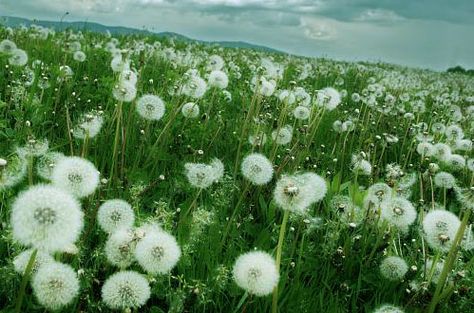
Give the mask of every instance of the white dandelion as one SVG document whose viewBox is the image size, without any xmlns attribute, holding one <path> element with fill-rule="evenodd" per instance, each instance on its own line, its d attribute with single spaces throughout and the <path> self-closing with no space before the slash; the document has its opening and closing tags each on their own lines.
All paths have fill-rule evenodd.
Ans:
<svg viewBox="0 0 474 313">
<path fill-rule="evenodd" d="M 393 281 L 400 281 L 404 277 L 408 270 L 408 266 L 405 260 L 397 256 L 389 256 L 384 259 L 381 263 L 379 268 L 382 276 L 387 279 Z"/>
<path fill-rule="evenodd" d="M 108 308 L 119 310 L 139 308 L 147 302 L 151 293 L 149 284 L 146 278 L 142 275 L 134 271 L 122 271 L 112 275 L 107 279 L 102 288 L 102 299 Z"/>
<path fill-rule="evenodd" d="M 436 209 L 438 210 L 433 210 L 427 213 L 422 222 L 423 230 L 425 239 L 429 246 L 436 250 L 447 252 L 450 248 L 460 225 L 460 219 L 454 214 L 446 210 Z"/>
<path fill-rule="evenodd" d="M 264 296 L 270 294 L 278 283 L 279 279 L 279 274 L 277 270 L 276 263 L 272 256 L 265 252 L 261 251 L 252 251 L 244 254 L 238 257 L 233 267 L 233 276 L 234 280 L 239 287 L 245 290 L 249 293 L 258 296 Z"/>
<path fill-rule="evenodd" d="M 79 293 L 79 281 L 76 273 L 71 266 L 57 262 L 51 262 L 41 266 L 33 277 L 32 280 L 32 287 L 35 295 L 41 305 L 50 310 L 58 310 L 70 304 Z"/>
<path fill-rule="evenodd" d="M 108 233 L 112 233 L 120 229 L 129 229 L 133 226 L 135 218 L 134 212 L 130 204 L 124 200 L 118 199 L 113 199 L 105 201 L 98 209 L 97 217 L 99 225 L 104 231 Z"/>
<path fill-rule="evenodd" d="M 192 102 L 187 102 L 189 103 L 184 104 L 181 110 L 182 115 L 186 118 L 188 118 L 193 119 L 198 117 L 200 112 L 200 108 L 199 107 L 196 103 Z"/>
<path fill-rule="evenodd" d="M 83 226 L 83 214 L 81 210 L 79 202 L 70 194 L 58 188 L 48 185 L 36 185 L 20 193 L 15 200 L 12 206 L 11 222 L 13 233 L 13 238 L 24 245 L 33 247 L 46 252 L 64 251 L 78 239 Z"/>
<path fill-rule="evenodd" d="M 181 255 L 181 250 L 174 236 L 169 234 L 164 231 L 148 231 L 145 235 L 145 237 L 138 242 L 136 247 L 135 254 L 136 260 L 145 271 L 153 275 L 168 273 L 177 263 Z"/>
<path fill-rule="evenodd" d="M 263 185 L 268 183 L 272 179 L 273 173 L 273 167 L 270 161 L 263 154 L 257 153 L 252 153 L 244 158 L 241 165 L 241 169 L 243 176 L 251 182 L 256 185 Z"/>
<path fill-rule="evenodd" d="M 165 111 L 165 105 L 163 101 L 159 96 L 147 94 L 138 99 L 136 105 L 136 109 L 138 114 L 143 118 L 148 120 L 157 121 L 161 119 L 164 115 Z"/>
<path fill-rule="evenodd" d="M 51 178 L 54 185 L 70 192 L 75 196 L 79 198 L 82 198 L 92 194 L 95 191 L 99 184 L 99 173 L 93 164 L 93 163 L 83 158 L 77 157 L 65 157 L 60 159 L 54 168 Z"/>
</svg>

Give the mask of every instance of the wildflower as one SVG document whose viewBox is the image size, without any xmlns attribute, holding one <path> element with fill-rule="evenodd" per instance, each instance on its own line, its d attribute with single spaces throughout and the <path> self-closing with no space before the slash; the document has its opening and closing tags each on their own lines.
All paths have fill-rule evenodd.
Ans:
<svg viewBox="0 0 474 313">
<path fill-rule="evenodd" d="M 446 163 L 450 166 L 455 170 L 460 170 L 464 168 L 466 164 L 466 161 L 464 157 L 458 154 L 452 154 L 446 159 Z"/>
<path fill-rule="evenodd" d="M 223 89 L 227 88 L 228 84 L 228 79 L 227 75 L 223 72 L 219 70 L 215 70 L 210 73 L 208 81 L 208 85 L 211 87 L 216 87 L 222 89 Z"/>
<path fill-rule="evenodd" d="M 273 173 L 273 167 L 270 161 L 264 155 L 257 153 L 252 153 L 244 158 L 241 165 L 242 175 L 251 182 L 256 185 L 263 185 L 268 183 L 272 179 Z"/>
<path fill-rule="evenodd" d="M 321 107 L 323 107 L 329 111 L 333 110 L 340 104 L 341 100 L 341 96 L 339 92 L 335 89 L 331 87 L 327 87 L 323 89 L 318 91 L 316 97 L 316 104 Z"/>
<path fill-rule="evenodd" d="M 25 177 L 27 170 L 27 166 L 28 162 L 23 155 L 13 154 L 6 159 L 2 159 L 4 164 L 4 165 L 0 166 L 0 191 L 9 188 L 13 187 L 19 183 Z"/>
<path fill-rule="evenodd" d="M 153 95 L 148 95 L 143 96 L 137 100 L 136 109 L 139 115 L 143 118 L 149 120 L 157 121 L 161 119 L 165 112 L 165 106 L 163 101 L 160 97 Z"/>
<path fill-rule="evenodd" d="M 429 246 L 436 250 L 439 250 L 445 252 L 449 251 L 454 239 L 458 229 L 460 225 L 460 221 L 458 217 L 452 213 L 448 211 L 438 209 L 428 212 L 422 222 L 423 230 L 425 239 Z"/>
<path fill-rule="evenodd" d="M 265 252 L 259 251 L 252 251 L 239 256 L 234 265 L 233 270 L 233 276 L 236 283 L 239 287 L 245 290 L 249 293 L 258 296 L 264 296 L 270 294 L 278 283 L 279 279 L 279 274 L 276 267 L 276 264 L 272 256 Z"/>
<path fill-rule="evenodd" d="M 67 191 L 72 193 L 75 197 L 81 198 L 85 197 L 93 193 L 99 185 L 99 173 L 93 164 L 89 161 L 83 158 L 77 157 L 65 157 L 60 159 L 54 168 L 51 178 L 54 185 Z"/>
<path fill-rule="evenodd" d="M 96 112 L 92 112 L 83 115 L 77 126 L 73 130 L 73 136 L 78 139 L 93 138 L 98 135 L 102 127 L 103 123 L 103 117 Z"/>
<path fill-rule="evenodd" d="M 399 257 L 395 256 L 389 256 L 382 261 L 380 265 L 380 271 L 383 277 L 389 280 L 394 281 L 399 281 L 404 277 L 408 270 L 408 266 L 405 260 Z"/>
<path fill-rule="evenodd" d="M 300 213 L 304 213 L 309 206 L 316 202 L 320 201 L 325 195 L 327 191 L 327 185 L 325 180 L 318 175 L 309 172 L 295 175 L 288 175 L 284 176 L 278 181 L 274 190 L 274 199 L 277 205 L 284 210 Z"/>
<path fill-rule="evenodd" d="M 450 189 L 455 187 L 456 185 L 456 181 L 455 177 L 451 174 L 447 172 L 438 172 L 434 177 L 434 182 L 437 187 L 441 188 Z"/>
<path fill-rule="evenodd" d="M 17 148 L 17 153 L 22 157 L 26 157 L 33 156 L 37 157 L 43 155 L 48 151 L 49 147 L 49 143 L 47 139 L 38 139 L 30 138 L 24 146 L 20 147 Z"/>
<path fill-rule="evenodd" d="M 381 218 L 386 221 L 390 224 L 395 226 L 403 230 L 405 230 L 415 221 L 417 214 L 416 210 L 411 202 L 401 197 L 395 197 L 381 204 Z"/>
<path fill-rule="evenodd" d="M 128 229 L 132 227 L 134 223 L 135 217 L 134 213 L 130 204 L 124 200 L 118 199 L 113 199 L 105 201 L 99 208 L 97 217 L 99 225 L 104 231 L 108 233 L 112 233 L 120 229 Z"/>
<path fill-rule="evenodd" d="M 119 229 L 112 233 L 109 237 L 106 243 L 105 248 L 105 252 L 108 262 L 113 265 L 117 266 L 123 269 L 131 265 L 134 260 L 134 252 L 135 250 L 137 237 L 135 235 L 134 231 L 127 229 Z"/>
<path fill-rule="evenodd" d="M 58 188 L 48 185 L 36 185 L 20 193 L 15 200 L 12 206 L 11 221 L 14 239 L 25 245 L 49 252 L 62 251 L 75 242 L 79 236 L 83 226 L 83 214 L 78 201 L 68 193 Z"/>
<path fill-rule="evenodd" d="M 310 108 L 309 108 L 305 106 L 298 106 L 293 110 L 293 114 L 296 119 L 301 120 L 307 120 L 310 116 L 311 112 Z"/>
<path fill-rule="evenodd" d="M 434 153 L 434 148 L 432 144 L 428 142 L 424 141 L 422 142 L 421 142 L 417 145 L 417 149 L 416 149 L 418 153 L 419 154 L 423 157 L 431 157 Z"/>
<path fill-rule="evenodd" d="M 135 255 L 136 259 L 142 268 L 149 273 L 154 275 L 159 274 L 164 274 L 170 271 L 177 263 L 181 255 L 181 251 L 175 237 L 162 230 L 160 231 L 148 231 L 143 238 L 137 244 L 135 251 Z"/>
<path fill-rule="evenodd" d="M 382 305 L 374 311 L 372 312 L 375 313 L 404 313 L 404 309 L 403 311 L 401 308 L 391 305 Z"/>
<path fill-rule="evenodd" d="M 359 175 L 370 176 L 372 172 L 372 166 L 365 158 L 360 155 L 356 155 L 354 154 L 351 159 L 351 163 L 352 171 L 357 174 Z"/>
<path fill-rule="evenodd" d="M 115 85 L 112 92 L 115 99 L 119 101 L 126 102 L 130 102 L 134 100 L 136 96 L 137 91 L 135 85 L 129 82 L 125 81 L 120 81 L 119 83 Z"/>
<path fill-rule="evenodd" d="M 26 52 L 24 50 L 20 49 L 14 49 L 14 50 L 10 52 L 10 56 L 8 60 L 9 64 L 15 66 L 24 66 L 27 64 L 28 60 L 28 56 Z"/>
<path fill-rule="evenodd" d="M 73 54 L 73 59 L 79 62 L 84 62 L 86 59 L 86 54 L 84 52 L 80 51 L 75 51 Z"/>
<path fill-rule="evenodd" d="M 12 41 L 7 39 L 5 39 L 0 42 L 0 52 L 6 53 L 7 54 L 11 54 L 14 50 L 18 49 L 17 48 L 16 44 Z"/>
<path fill-rule="evenodd" d="M 13 261 L 14 268 L 16 272 L 22 275 L 24 274 L 34 249 L 29 249 L 24 251 L 15 257 Z M 32 269 L 32 273 L 36 273 L 39 268 L 43 265 L 49 263 L 54 262 L 54 258 L 49 254 L 42 251 L 38 251 L 35 258 Z"/>
<path fill-rule="evenodd" d="M 121 271 L 110 276 L 105 282 L 102 288 L 102 299 L 108 308 L 119 310 L 139 308 L 147 302 L 151 293 L 149 284 L 146 278 L 142 275 L 134 271 Z"/>
<path fill-rule="evenodd" d="M 198 105 L 196 103 L 192 102 L 187 102 L 189 103 L 184 104 L 181 111 L 183 116 L 186 118 L 190 118 L 193 119 L 198 117 L 199 115 L 200 109 Z"/>
<path fill-rule="evenodd" d="M 32 279 L 32 287 L 35 295 L 41 305 L 50 310 L 58 310 L 70 304 L 79 292 L 79 281 L 76 273 L 73 268 L 68 265 L 57 262 L 53 262 L 42 265 Z"/>
<path fill-rule="evenodd" d="M 281 145 L 285 145 L 291 142 L 293 134 L 293 129 L 291 125 L 285 125 L 278 130 L 274 130 L 272 133 L 272 138 L 277 144 Z"/>
</svg>

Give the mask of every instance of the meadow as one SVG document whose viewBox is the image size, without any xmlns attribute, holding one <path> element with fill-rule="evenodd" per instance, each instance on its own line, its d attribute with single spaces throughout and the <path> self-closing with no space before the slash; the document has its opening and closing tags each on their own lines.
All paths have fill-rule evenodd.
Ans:
<svg viewBox="0 0 474 313">
<path fill-rule="evenodd" d="M 474 312 L 474 234 L 472 228 L 474 204 L 474 78 L 466 75 L 411 68 L 382 63 L 334 61 L 246 49 L 235 49 L 143 35 L 116 36 L 71 30 L 60 32 L 38 26 L 0 29 L 0 312 L 9 312 L 300 312 L 364 312 L 387 313 L 414 312 Z"/>
</svg>

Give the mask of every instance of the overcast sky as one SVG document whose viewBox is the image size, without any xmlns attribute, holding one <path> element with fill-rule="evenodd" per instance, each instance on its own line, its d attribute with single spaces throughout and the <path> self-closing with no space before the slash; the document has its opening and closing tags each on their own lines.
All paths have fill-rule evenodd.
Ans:
<svg viewBox="0 0 474 313">
<path fill-rule="evenodd" d="M 317 56 L 348 60 L 383 61 L 412 66 L 442 70 L 454 65 L 461 65 L 468 68 L 474 68 L 474 0 L 196 0 L 0 0 L 0 15 L 52 20 L 58 20 L 66 11 L 70 12 L 65 21 L 93 21 L 108 25 L 118 25 L 149 29 L 153 31 L 173 31 L 193 38 L 207 40 L 240 40 L 263 45 L 300 55 Z"/>
</svg>

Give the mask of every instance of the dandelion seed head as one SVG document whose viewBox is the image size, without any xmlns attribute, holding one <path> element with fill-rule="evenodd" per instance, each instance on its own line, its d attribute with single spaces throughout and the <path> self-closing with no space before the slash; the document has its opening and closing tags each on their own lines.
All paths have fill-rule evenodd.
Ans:
<svg viewBox="0 0 474 313">
<path fill-rule="evenodd" d="M 51 262 L 41 265 L 33 277 L 31 284 L 35 295 L 39 303 L 46 308 L 50 310 L 58 310 L 70 304 L 79 293 L 79 281 L 76 273 L 73 268 L 68 265 L 57 262 Z"/>
<path fill-rule="evenodd" d="M 260 251 L 254 251 L 243 254 L 237 258 L 233 268 L 233 274 L 234 280 L 239 287 L 256 296 L 264 296 L 270 294 L 279 281 L 279 274 L 276 268 L 275 260 L 268 253 Z"/>
<path fill-rule="evenodd" d="M 78 198 L 82 198 L 91 195 L 95 191 L 99 184 L 99 173 L 92 162 L 91 162 L 86 159 L 78 157 L 65 157 L 60 159 L 53 169 L 51 178 L 54 185 L 71 193 Z"/>
<path fill-rule="evenodd" d="M 79 202 L 70 194 L 56 187 L 49 185 L 35 185 L 20 193 L 15 200 L 12 206 L 11 222 L 12 226 L 14 239 L 26 246 L 30 246 L 46 252 L 50 252 L 63 251 L 77 240 L 83 227 L 83 214 L 81 210 Z"/>
<path fill-rule="evenodd" d="M 147 302 L 151 294 L 149 283 L 145 277 L 137 272 L 133 271 L 121 271 L 110 276 L 105 282 L 102 288 L 102 299 L 107 306 L 112 309 L 119 310 L 139 308 Z"/>
<path fill-rule="evenodd" d="M 257 153 L 253 153 L 247 156 L 242 160 L 241 168 L 243 176 L 251 182 L 256 185 L 263 185 L 268 183 L 272 179 L 273 173 L 273 167 L 271 163 L 268 158 L 261 154 Z"/>
<path fill-rule="evenodd" d="M 135 216 L 132 208 L 130 204 L 124 200 L 118 199 L 113 199 L 105 201 L 98 209 L 97 217 L 99 225 L 104 231 L 108 233 L 112 233 L 120 229 L 129 229 L 134 225 Z"/>
</svg>

